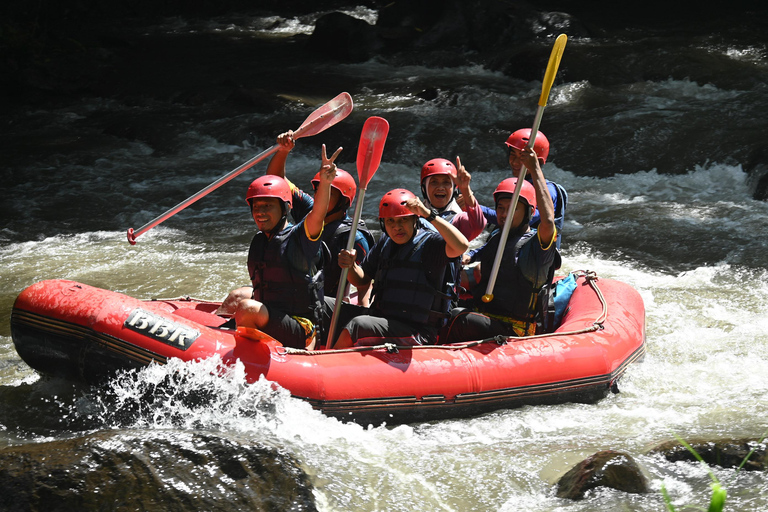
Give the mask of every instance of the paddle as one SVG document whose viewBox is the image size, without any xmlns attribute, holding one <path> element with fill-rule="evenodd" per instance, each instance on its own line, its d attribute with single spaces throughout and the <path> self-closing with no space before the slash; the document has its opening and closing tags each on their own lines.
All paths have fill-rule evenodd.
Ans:
<svg viewBox="0 0 768 512">
<path fill-rule="evenodd" d="M 358 180 L 359 184 L 352 224 L 347 244 L 346 250 L 350 251 L 354 248 L 357 228 L 361 215 L 365 193 L 369 182 L 377 170 L 381 161 L 384 146 L 389 129 L 388 121 L 380 117 L 373 116 L 368 118 L 364 124 L 359 144 L 356 162 L 358 173 Z M 329 349 L 334 338 L 341 306 L 345 295 L 346 284 L 349 268 L 342 268 L 339 280 L 334 311 L 332 316 L 325 348 Z"/>
<path fill-rule="evenodd" d="M 549 59 L 542 86 L 542 90 L 530 136 L 526 149 L 531 149 L 534 144 L 549 95 L 568 37 L 564 34 L 560 34 L 556 39 Z M 487 303 L 493 300 L 493 292 L 504 250 L 511 226 L 511 221 L 513 217 L 526 174 L 527 168 L 523 165 L 521 170 L 502 231 L 497 251 L 485 293 L 482 297 L 482 301 Z"/>
<path fill-rule="evenodd" d="M 314 111 L 293 134 L 293 139 L 315 135 L 334 125 L 348 116 L 353 108 L 353 102 L 351 96 L 345 91 Z M 247 170 L 257 163 L 278 151 L 279 145 L 274 145 L 251 159 L 217 180 L 187 199 L 151 221 L 135 231 L 129 227 L 127 234 L 128 240 L 131 245 L 136 245 L 136 238 L 193 203 Z"/>
</svg>

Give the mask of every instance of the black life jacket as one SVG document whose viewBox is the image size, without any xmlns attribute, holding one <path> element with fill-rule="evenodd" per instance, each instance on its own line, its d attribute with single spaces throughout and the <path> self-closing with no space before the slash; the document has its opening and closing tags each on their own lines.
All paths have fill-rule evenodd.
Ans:
<svg viewBox="0 0 768 512">
<path fill-rule="evenodd" d="M 507 240 L 506 247 L 502 257 L 493 293 L 494 297 L 492 301 L 485 303 L 481 299 L 485 293 L 500 239 L 501 230 L 497 230 L 489 239 L 484 250 L 481 263 L 482 275 L 480 282 L 472 291 L 475 307 L 480 312 L 512 318 L 530 323 L 537 322 L 544 313 L 541 308 L 548 304 L 548 296 L 544 297 L 539 293 L 543 290 L 549 291 L 549 287 L 546 283 L 540 287 L 536 287 L 525 277 L 517 264 L 518 254 L 522 248 L 532 237 L 536 236 L 536 231 L 532 230 L 515 237 L 511 235 Z M 559 267 L 560 255 L 556 254 L 555 261 L 549 270 L 548 276 L 550 283 L 553 278 L 555 268 Z"/>
<path fill-rule="evenodd" d="M 431 262 L 424 262 L 424 246 L 430 236 L 430 231 L 420 230 L 408 243 L 398 245 L 387 237 L 381 250 L 379 266 L 374 279 L 374 301 L 372 307 L 385 317 L 398 319 L 406 322 L 427 325 L 438 328 L 445 324 L 454 299 L 453 292 L 455 287 L 454 278 L 449 264 L 430 273 L 426 271 Z"/>
<path fill-rule="evenodd" d="M 319 330 L 322 326 L 323 284 L 323 263 L 328 259 L 321 249 L 310 261 L 303 257 L 294 256 L 293 261 L 288 254 L 288 245 L 292 229 L 290 227 L 282 230 L 269 239 L 264 231 L 257 233 L 253 238 L 249 249 L 248 262 L 248 270 L 253 286 L 253 299 L 280 310 L 290 315 L 303 317 L 312 320 Z M 295 248 L 296 254 L 301 253 L 300 249 Z"/>
<path fill-rule="evenodd" d="M 338 255 L 340 251 L 346 249 L 350 232 L 352 227 L 352 220 L 349 216 L 343 219 L 335 221 L 325 226 L 323 232 L 322 238 L 328 248 L 330 255 L 329 264 L 325 265 L 324 269 L 325 295 L 335 297 L 337 291 L 341 273 L 341 269 L 338 264 Z M 363 220 L 359 220 L 357 230 L 365 237 L 368 242 L 369 248 L 373 247 L 375 242 L 366 225 Z"/>
</svg>

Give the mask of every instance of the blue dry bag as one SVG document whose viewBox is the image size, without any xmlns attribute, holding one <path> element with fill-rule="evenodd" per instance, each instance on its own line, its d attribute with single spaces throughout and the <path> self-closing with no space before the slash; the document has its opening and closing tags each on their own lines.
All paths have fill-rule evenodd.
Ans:
<svg viewBox="0 0 768 512">
<path fill-rule="evenodd" d="M 576 277 L 576 273 L 569 273 L 566 277 L 556 282 L 554 293 L 555 321 L 555 326 L 559 326 L 566 310 L 571 296 L 577 285 Z"/>
</svg>

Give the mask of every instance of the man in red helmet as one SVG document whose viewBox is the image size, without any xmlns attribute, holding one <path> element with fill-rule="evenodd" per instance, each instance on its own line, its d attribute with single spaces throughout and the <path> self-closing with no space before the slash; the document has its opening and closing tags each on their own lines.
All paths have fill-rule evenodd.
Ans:
<svg viewBox="0 0 768 512">
<path fill-rule="evenodd" d="M 278 176 L 266 175 L 254 180 L 249 187 L 246 198 L 259 231 L 252 239 L 248 256 L 248 269 L 252 284 L 251 298 L 243 298 L 243 288 L 232 291 L 224 302 L 220 311 L 235 309 L 236 325 L 262 330 L 287 346 L 297 348 L 313 348 L 322 327 L 323 317 L 330 316 L 330 311 L 324 309 L 322 266 L 328 262 L 324 260 L 322 240 L 324 221 L 330 200 L 331 186 L 336 174 L 335 160 L 340 152 L 340 147 L 329 159 L 323 144 L 321 169 L 317 176 L 319 181 L 312 210 L 295 225 L 290 224 L 288 217 L 292 204 L 291 190 L 286 180 Z"/>
<path fill-rule="evenodd" d="M 361 265 L 356 263 L 354 251 L 341 251 L 338 259 L 341 266 L 349 269 L 349 279 L 356 286 L 373 283 L 374 299 L 370 309 L 344 304 L 338 323 L 342 327 L 333 348 L 346 348 L 354 344 L 367 345 L 391 342 L 402 345 L 431 344 L 436 343 L 438 330 L 445 324 L 452 306 L 453 274 L 450 263 L 458 259 L 469 246 L 465 236 L 451 224 L 439 216 L 434 208 L 427 208 L 414 194 L 404 189 L 394 189 L 383 196 L 379 206 L 379 214 L 382 230 L 386 232 L 366 256 Z M 427 229 L 419 222 L 421 217 L 436 229 Z"/>
<path fill-rule="evenodd" d="M 525 128 L 514 131 L 508 138 L 505 143 L 508 149 L 508 161 L 514 177 L 519 177 L 523 165 L 524 153 L 526 147 L 530 140 L 531 128 Z M 558 231 L 557 246 L 559 250 L 561 242 L 561 236 L 568 199 L 566 190 L 562 186 L 547 179 L 546 183 L 554 208 L 555 224 Z M 550 144 L 546 136 L 540 130 L 536 136 L 533 147 L 541 167 L 546 163 L 550 150 Z M 483 211 L 488 224 L 500 225 L 494 209 L 482 205 Z M 531 217 L 531 228 L 537 228 L 540 220 L 539 214 L 537 210 Z M 525 179 L 533 184 L 533 177 L 527 172 Z"/>
<path fill-rule="evenodd" d="M 543 298 L 553 277 L 555 268 L 559 265 L 559 255 L 556 248 L 557 229 L 554 218 L 554 208 L 535 148 L 520 150 L 520 160 L 530 171 L 532 182 L 523 179 L 517 205 L 514 212 L 510 212 L 511 200 L 518 183 L 518 178 L 509 178 L 502 181 L 494 191 L 495 211 L 499 225 L 503 226 L 508 215 L 513 215 L 509 235 L 505 245 L 492 298 L 488 303 L 483 300 L 500 241 L 501 229 L 494 232 L 483 247 L 474 255 L 474 260 L 479 261 L 480 280 L 470 291 L 474 299 L 472 308 L 454 310 L 451 318 L 440 336 L 441 342 L 448 343 L 481 339 L 498 335 L 511 336 L 524 336 L 536 334 L 537 322 L 543 322 L 542 302 L 547 303 Z M 530 228 L 530 219 L 538 209 L 540 220 L 537 229 Z"/>
<path fill-rule="evenodd" d="M 337 257 L 340 251 L 346 248 L 353 220 L 348 214 L 348 210 L 354 200 L 357 188 L 353 177 L 345 171 L 337 168 L 336 177 L 332 185 L 330 202 L 325 220 L 325 227 L 323 233 L 323 240 L 328 247 L 331 254 L 331 260 L 325 269 L 325 296 L 336 297 L 341 272 L 337 262 Z M 297 221 L 313 208 L 313 198 L 304 192 L 286 178 L 286 162 L 288 155 L 294 147 L 293 130 L 278 135 L 277 141 L 278 149 L 268 165 L 267 174 L 280 176 L 287 180 L 291 188 L 294 206 L 291 213 Z M 374 243 L 374 239 L 362 219 L 358 225 L 355 238 L 355 247 L 360 263 Z M 368 287 L 358 288 L 358 300 L 360 304 L 368 306 Z M 319 179 L 317 174 L 311 182 L 316 191 Z"/>
<path fill-rule="evenodd" d="M 482 208 L 476 200 L 470 186 L 471 175 L 462 164 L 460 158 L 456 157 L 456 165 L 447 159 L 437 158 L 430 160 L 423 165 L 420 178 L 422 194 L 426 206 L 435 208 L 440 216 L 453 224 L 471 241 L 477 237 L 485 227 L 486 223 Z M 462 207 L 457 201 L 460 194 Z"/>
</svg>

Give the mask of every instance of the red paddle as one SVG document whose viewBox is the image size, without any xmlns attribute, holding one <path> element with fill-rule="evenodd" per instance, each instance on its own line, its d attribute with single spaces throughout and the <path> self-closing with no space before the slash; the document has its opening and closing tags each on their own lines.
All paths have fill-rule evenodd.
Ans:
<svg viewBox="0 0 768 512">
<path fill-rule="evenodd" d="M 361 215 L 364 198 L 368 183 L 378 169 L 381 161 L 384 146 L 389 129 L 389 124 L 384 118 L 374 116 L 367 119 L 363 127 L 356 160 L 359 186 L 351 229 L 349 235 L 346 250 L 350 251 L 354 248 L 357 228 Z M 349 268 L 342 268 L 336 296 L 336 302 L 328 333 L 325 349 L 329 349 L 334 338 L 340 310 L 344 298 Z"/>
<path fill-rule="evenodd" d="M 353 102 L 351 96 L 345 91 L 314 111 L 293 134 L 294 140 L 304 137 L 315 135 L 334 125 L 348 116 L 353 108 Z M 217 180 L 187 199 L 151 221 L 135 231 L 129 227 L 127 234 L 128 240 L 131 245 L 135 245 L 137 237 L 149 230 L 242 173 L 257 163 L 278 151 L 278 145 L 274 145 Z"/>
</svg>

